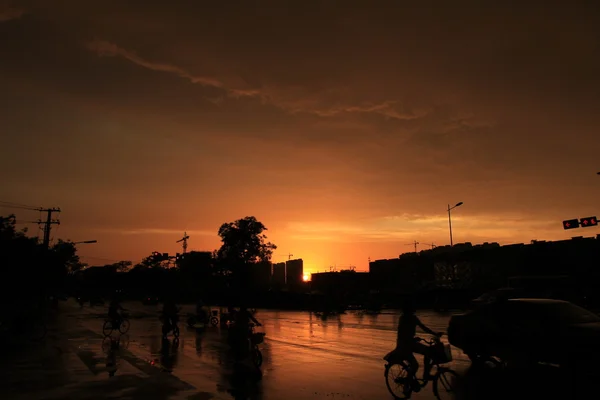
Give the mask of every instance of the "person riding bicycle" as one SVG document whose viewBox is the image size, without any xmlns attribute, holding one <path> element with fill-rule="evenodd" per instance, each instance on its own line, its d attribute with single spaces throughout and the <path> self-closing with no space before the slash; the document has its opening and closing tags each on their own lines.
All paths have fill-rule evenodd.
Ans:
<svg viewBox="0 0 600 400">
<path fill-rule="evenodd" d="M 250 355 L 250 348 L 249 341 L 251 333 L 251 322 L 257 326 L 261 326 L 260 323 L 244 305 L 235 314 L 235 319 L 233 327 L 231 328 L 231 332 L 239 360 L 243 363 L 251 364 Z"/>
<path fill-rule="evenodd" d="M 169 325 L 172 328 L 176 326 L 178 321 L 178 315 L 179 309 L 175 301 L 169 296 L 165 301 L 163 305 L 162 315 L 164 319 L 164 323 Z"/>
<path fill-rule="evenodd" d="M 396 350 L 409 364 L 412 372 L 416 377 L 419 365 L 413 353 L 422 354 L 424 357 L 424 370 L 423 379 L 429 379 L 432 367 L 431 356 L 431 350 L 429 346 L 422 343 L 416 335 L 416 328 L 418 327 L 426 333 L 439 337 L 444 333 L 437 333 L 424 325 L 416 315 L 416 310 L 412 303 L 408 301 L 404 304 L 402 309 L 403 313 L 399 319 L 397 334 Z"/>
<path fill-rule="evenodd" d="M 196 305 L 196 318 L 203 323 L 207 323 L 208 321 L 208 316 L 207 312 L 204 307 L 205 306 L 203 301 L 201 300 L 203 299 L 199 299 Z"/>
<path fill-rule="evenodd" d="M 109 305 L 108 314 L 109 318 L 114 326 L 119 326 L 120 322 L 122 319 L 122 317 L 119 311 L 123 311 L 125 310 L 121 305 L 119 300 L 117 296 L 114 296 L 111 301 Z"/>
</svg>

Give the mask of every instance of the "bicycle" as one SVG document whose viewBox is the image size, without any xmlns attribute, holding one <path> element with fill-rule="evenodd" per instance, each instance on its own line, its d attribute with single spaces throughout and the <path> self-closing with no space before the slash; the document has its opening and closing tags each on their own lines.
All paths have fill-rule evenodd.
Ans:
<svg viewBox="0 0 600 400">
<path fill-rule="evenodd" d="M 105 336 L 102 342 L 102 349 L 105 354 L 112 350 L 119 349 L 127 349 L 129 342 L 129 335 L 123 334 L 115 338 L 109 336 Z"/>
<path fill-rule="evenodd" d="M 396 400 L 410 399 L 412 392 L 418 392 L 426 386 L 430 380 L 433 382 L 433 392 L 436 397 L 441 400 L 442 396 L 440 385 L 448 392 L 452 392 L 456 385 L 455 383 L 458 378 L 458 374 L 454 371 L 447 367 L 441 366 L 452 361 L 452 356 L 450 344 L 443 344 L 437 337 L 431 340 L 418 338 L 428 344 L 432 350 L 432 370 L 435 366 L 435 373 L 430 372 L 429 377 L 420 379 L 411 371 L 409 362 L 405 359 L 399 358 L 395 358 L 395 350 L 387 354 L 384 358 L 386 362 L 384 374 L 388 390 Z M 392 388 L 400 389 L 398 395 Z M 399 370 L 396 374 L 392 372 Z"/>
<path fill-rule="evenodd" d="M 265 332 L 255 332 L 255 326 L 257 325 L 251 323 L 249 326 L 250 328 L 249 342 L 250 348 L 250 355 L 251 359 L 255 366 L 260 368 L 262 364 L 263 360 L 262 354 L 258 346 L 264 342 Z"/>
<path fill-rule="evenodd" d="M 104 336 L 110 336 L 114 330 L 118 330 L 121 334 L 125 334 L 129 331 L 130 325 L 129 321 L 126 316 L 126 314 L 121 314 L 120 318 L 115 321 L 111 319 L 106 319 L 103 325 L 103 332 Z M 116 322 L 116 326 L 114 326 L 115 324 Z"/>
<path fill-rule="evenodd" d="M 173 321 L 169 318 L 165 317 L 162 313 L 160 319 L 161 319 L 163 323 L 162 328 L 162 332 L 163 338 L 165 338 L 166 339 L 168 334 L 172 331 L 173 335 L 176 339 L 179 338 L 179 334 L 180 334 L 179 328 L 177 324 L 178 320 L 179 319 L 177 318 Z"/>
</svg>

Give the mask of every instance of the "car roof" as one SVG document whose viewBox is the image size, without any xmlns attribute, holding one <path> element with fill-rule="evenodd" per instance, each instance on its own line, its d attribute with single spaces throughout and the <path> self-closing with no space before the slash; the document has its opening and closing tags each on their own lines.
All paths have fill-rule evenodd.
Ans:
<svg viewBox="0 0 600 400">
<path fill-rule="evenodd" d="M 510 302 L 520 303 L 541 304 L 570 304 L 568 301 L 552 299 L 534 298 L 515 298 L 511 299 L 506 300 Z"/>
</svg>

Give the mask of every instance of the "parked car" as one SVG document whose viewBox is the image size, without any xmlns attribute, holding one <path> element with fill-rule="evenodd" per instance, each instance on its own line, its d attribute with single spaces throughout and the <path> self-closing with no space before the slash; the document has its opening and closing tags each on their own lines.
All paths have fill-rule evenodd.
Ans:
<svg viewBox="0 0 600 400">
<path fill-rule="evenodd" d="M 569 302 L 560 300 L 520 298 L 503 300 L 483 305 L 475 310 L 451 318 L 448 329 L 448 341 L 454 346 L 462 350 L 474 363 L 494 359 L 509 363 L 534 362 L 541 362 L 566 366 L 571 366 L 585 360 L 593 362 L 600 353 L 600 317 L 592 312 Z"/>
<path fill-rule="evenodd" d="M 522 288 L 502 287 L 486 293 L 472 300 L 470 304 L 474 307 L 478 307 L 486 304 L 509 299 L 524 298 L 540 299 L 541 298 L 546 299 L 565 300 L 585 307 L 585 303 L 581 301 L 582 298 L 581 293 L 574 289 L 556 288 L 549 287 L 547 288 L 539 288 L 534 287 L 530 288 Z"/>
<path fill-rule="evenodd" d="M 520 298 L 531 297 L 524 294 L 524 290 L 517 289 L 513 288 L 500 288 L 489 292 L 487 292 L 476 298 L 471 301 L 472 305 L 479 306 L 491 303 L 498 301 L 505 300 L 512 298 Z"/>
</svg>

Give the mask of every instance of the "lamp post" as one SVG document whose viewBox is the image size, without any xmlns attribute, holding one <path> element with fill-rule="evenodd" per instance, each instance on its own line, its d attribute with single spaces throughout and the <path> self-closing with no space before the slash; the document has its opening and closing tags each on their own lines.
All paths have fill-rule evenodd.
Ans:
<svg viewBox="0 0 600 400">
<path fill-rule="evenodd" d="M 448 205 L 448 210 L 447 208 L 448 213 L 449 227 L 450 238 L 450 242 L 451 248 L 453 245 L 453 237 L 452 233 L 451 216 L 451 210 L 464 204 L 462 203 L 464 202 L 459 202 L 451 208 L 449 204 Z"/>
</svg>

